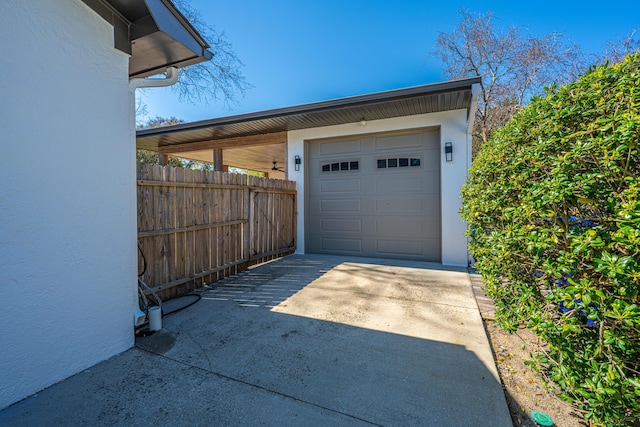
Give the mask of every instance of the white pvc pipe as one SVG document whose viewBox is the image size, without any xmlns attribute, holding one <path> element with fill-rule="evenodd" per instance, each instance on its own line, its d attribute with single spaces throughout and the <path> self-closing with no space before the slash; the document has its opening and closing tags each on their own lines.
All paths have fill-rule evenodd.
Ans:
<svg viewBox="0 0 640 427">
<path fill-rule="evenodd" d="M 167 78 L 135 78 L 129 80 L 129 87 L 132 91 L 138 88 L 157 87 L 163 87 L 170 86 L 174 84 L 178 81 L 178 69 L 175 67 L 168 67 L 165 74 Z"/>
<path fill-rule="evenodd" d="M 160 306 L 149 307 L 148 313 L 149 321 L 149 331 L 157 331 L 162 329 L 162 311 Z"/>
<path fill-rule="evenodd" d="M 129 80 L 130 112 L 130 128 L 131 160 L 129 168 L 132 185 L 130 191 L 130 200 L 131 206 L 135 207 L 137 203 L 136 174 L 136 156 L 135 152 L 136 146 L 135 102 L 135 89 L 139 88 L 156 87 L 164 87 L 174 85 L 178 80 L 178 69 L 175 67 L 167 67 L 165 74 L 166 78 L 135 78 Z M 154 294 L 160 305 L 149 308 L 148 313 L 149 327 L 151 331 L 161 330 L 162 326 L 162 312 L 160 299 Z M 138 286 L 132 286 L 132 303 L 134 314 L 134 325 L 137 326 L 141 322 L 140 311 L 138 304 Z M 131 219 L 130 227 L 131 233 L 131 243 L 132 253 L 136 253 L 137 243 L 137 219 L 134 213 Z M 133 272 L 137 267 L 137 260 L 132 256 L 132 261 Z"/>
</svg>

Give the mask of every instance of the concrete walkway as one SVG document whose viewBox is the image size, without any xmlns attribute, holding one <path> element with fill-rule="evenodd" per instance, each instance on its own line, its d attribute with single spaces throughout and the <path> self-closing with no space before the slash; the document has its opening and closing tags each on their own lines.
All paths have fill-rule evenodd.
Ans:
<svg viewBox="0 0 640 427">
<path fill-rule="evenodd" d="M 304 255 L 295 255 L 260 266 L 202 291 L 202 300 L 189 308 L 164 318 L 164 330 L 138 341 L 136 347 L 1 411 L 0 425 L 135 425 L 176 426 L 218 425 L 339 426 L 345 425 L 426 426 L 512 426 L 511 420 L 466 270 L 447 269 L 438 264 L 403 261 Z"/>
</svg>

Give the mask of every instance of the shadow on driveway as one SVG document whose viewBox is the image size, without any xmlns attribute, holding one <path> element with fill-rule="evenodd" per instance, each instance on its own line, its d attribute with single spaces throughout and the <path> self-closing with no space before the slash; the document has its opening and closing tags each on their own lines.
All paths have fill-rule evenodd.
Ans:
<svg viewBox="0 0 640 427">
<path fill-rule="evenodd" d="M 253 269 L 202 291 L 202 301 L 185 310 L 165 318 L 163 331 L 137 341 L 136 347 L 0 412 L 0 425 L 36 424 L 61 425 L 109 424 L 124 425 L 355 425 L 512 426 L 507 407 L 466 271 L 445 269 L 437 264 L 324 256 L 294 255 Z"/>
</svg>

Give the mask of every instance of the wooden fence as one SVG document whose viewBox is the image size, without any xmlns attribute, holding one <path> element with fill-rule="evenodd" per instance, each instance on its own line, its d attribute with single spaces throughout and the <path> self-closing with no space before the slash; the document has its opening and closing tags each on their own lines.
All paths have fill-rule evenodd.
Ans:
<svg viewBox="0 0 640 427">
<path fill-rule="evenodd" d="M 154 165 L 137 164 L 138 192 L 138 214 L 139 272 L 143 271 L 143 264 L 146 259 L 146 270 L 142 277 L 143 281 L 158 293 L 161 299 L 172 298 L 247 269 L 251 265 L 293 253 L 296 245 L 296 197 L 295 182 L 253 177 L 245 175 L 193 170 Z"/>
</svg>

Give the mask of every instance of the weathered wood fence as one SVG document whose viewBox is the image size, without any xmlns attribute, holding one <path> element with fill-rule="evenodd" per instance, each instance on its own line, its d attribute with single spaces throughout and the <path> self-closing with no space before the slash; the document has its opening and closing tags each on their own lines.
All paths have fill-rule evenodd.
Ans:
<svg viewBox="0 0 640 427">
<path fill-rule="evenodd" d="M 296 197 L 295 182 L 254 177 L 244 175 L 137 164 L 138 192 L 138 214 L 139 272 L 143 270 L 142 252 L 148 266 L 141 279 L 159 294 L 161 299 L 168 299 L 183 294 L 244 270 L 251 265 L 294 253 L 296 241 Z"/>
</svg>

